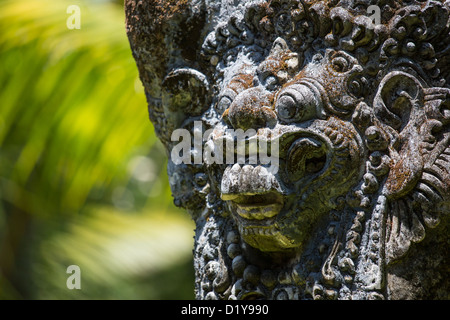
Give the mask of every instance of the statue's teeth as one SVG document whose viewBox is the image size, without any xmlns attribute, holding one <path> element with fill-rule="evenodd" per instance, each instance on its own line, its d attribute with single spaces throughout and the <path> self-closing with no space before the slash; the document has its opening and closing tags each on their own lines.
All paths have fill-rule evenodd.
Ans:
<svg viewBox="0 0 450 320">
<path fill-rule="evenodd" d="M 232 166 L 228 166 L 225 170 L 222 179 L 221 184 L 222 200 L 232 200 L 237 196 L 231 196 L 237 194 L 253 194 L 264 193 L 274 189 L 279 189 L 279 184 L 275 175 L 269 169 L 264 166 L 258 165 L 249 165 L 247 164 L 242 166 L 237 163 Z"/>
<path fill-rule="evenodd" d="M 231 168 L 231 170 L 233 173 L 237 173 L 240 172 L 241 168 L 240 164 L 239 163 L 235 163 Z"/>
</svg>

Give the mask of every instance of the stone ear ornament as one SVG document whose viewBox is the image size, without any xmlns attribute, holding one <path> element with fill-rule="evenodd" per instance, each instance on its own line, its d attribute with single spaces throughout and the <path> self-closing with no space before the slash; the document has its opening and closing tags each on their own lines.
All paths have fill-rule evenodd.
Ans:
<svg viewBox="0 0 450 320">
<path fill-rule="evenodd" d="M 397 71 L 389 73 L 381 82 L 374 100 L 374 109 L 377 117 L 389 126 L 396 129 L 395 134 L 392 139 L 389 155 L 392 164 L 384 186 L 383 192 L 390 201 L 390 207 L 387 227 L 387 252 L 386 256 L 387 262 L 400 258 L 406 253 L 411 243 L 423 241 L 425 234 L 425 227 L 434 228 L 439 224 L 441 214 L 449 213 L 450 192 L 449 194 L 450 168 L 448 122 L 448 106 L 450 102 L 450 89 L 433 87 L 426 88 L 413 76 L 407 73 Z"/>
<path fill-rule="evenodd" d="M 177 68 L 169 73 L 164 79 L 162 83 L 162 102 L 163 110 L 166 120 L 167 130 L 167 134 L 171 135 L 173 130 L 181 127 L 186 119 L 199 116 L 210 107 L 211 100 L 209 83 L 205 75 L 195 69 L 187 68 Z"/>
<path fill-rule="evenodd" d="M 210 99 L 209 88 L 209 84 L 205 75 L 196 70 L 187 68 L 179 68 L 170 72 L 163 81 L 162 86 L 163 92 L 162 97 L 164 106 L 167 106 L 167 113 L 170 114 L 174 112 L 183 112 L 188 117 L 200 116 L 209 106 Z"/>
<path fill-rule="evenodd" d="M 233 7 L 213 0 L 169 1 L 164 10 L 153 1 L 127 0 L 126 7 L 129 39 L 147 95 L 150 118 L 169 155 L 168 173 L 175 204 L 186 209 L 197 223 L 194 249 L 195 291 L 197 299 L 418 299 L 447 298 L 449 286 L 443 279 L 448 279 L 448 215 L 450 208 L 450 1 L 419 0 L 403 1 L 382 1 L 236 0 Z"/>
</svg>

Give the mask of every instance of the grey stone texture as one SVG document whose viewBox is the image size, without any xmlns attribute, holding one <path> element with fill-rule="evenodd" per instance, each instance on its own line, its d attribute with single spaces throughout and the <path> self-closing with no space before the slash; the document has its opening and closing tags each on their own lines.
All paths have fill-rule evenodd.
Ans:
<svg viewBox="0 0 450 320">
<path fill-rule="evenodd" d="M 150 118 L 157 134 L 167 150 L 169 177 L 175 204 L 186 209 L 196 223 L 194 255 L 196 298 L 201 299 L 449 299 L 449 241 L 448 214 L 450 210 L 450 1 L 332 0 L 328 1 L 294 0 L 181 0 L 125 0 L 127 32 L 147 98 Z M 171 135 L 182 127 L 194 137 L 185 159 L 203 159 L 206 151 L 224 161 L 175 164 L 171 155 L 178 142 Z M 260 158 L 252 162 L 252 154 L 262 152 L 263 143 L 251 148 L 252 137 L 264 142 L 278 162 L 275 170 Z M 254 132 L 243 139 L 250 150 L 235 148 L 230 129 Z M 201 123 L 203 132 L 213 129 L 195 144 L 196 124 Z"/>
</svg>

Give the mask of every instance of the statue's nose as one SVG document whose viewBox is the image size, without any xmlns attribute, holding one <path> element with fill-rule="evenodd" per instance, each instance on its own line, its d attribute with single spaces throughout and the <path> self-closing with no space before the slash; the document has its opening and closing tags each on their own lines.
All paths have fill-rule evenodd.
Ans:
<svg viewBox="0 0 450 320">
<path fill-rule="evenodd" d="M 273 103 L 272 98 L 274 96 L 263 89 L 259 88 L 250 88 L 240 93 L 234 100 L 224 115 L 228 120 L 234 129 L 241 129 L 245 131 L 251 128 L 255 129 L 275 126 L 277 119 L 276 114 L 272 108 Z"/>
</svg>

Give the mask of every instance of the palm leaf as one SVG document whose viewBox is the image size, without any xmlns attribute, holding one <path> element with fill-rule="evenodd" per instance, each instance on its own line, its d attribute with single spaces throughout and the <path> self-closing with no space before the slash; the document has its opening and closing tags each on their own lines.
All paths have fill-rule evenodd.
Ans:
<svg viewBox="0 0 450 320">
<path fill-rule="evenodd" d="M 7 70 L 0 74 L 1 91 L 0 132 L 1 158 L 0 175 L 14 185 L 21 196 L 6 194 L 7 200 L 33 214 L 46 214 L 76 211 L 84 204 L 92 188 L 105 184 L 111 188 L 123 182 L 126 177 L 125 165 L 132 150 L 140 145 L 150 148 L 155 141 L 145 108 L 145 99 L 141 89 L 135 90 L 137 71 L 127 42 L 123 23 L 110 23 L 110 21 L 123 21 L 122 11 L 114 4 L 80 5 L 82 26 L 80 30 L 69 30 L 66 26 L 66 3 L 57 1 L 36 0 L 2 1 L 0 9 L 0 26 L 4 31 L 0 37 L 1 59 L 1 70 Z M 26 207 L 16 201 L 28 198 L 28 193 L 34 194 L 39 200 L 35 204 L 31 196 Z M 42 200 L 53 208 L 43 206 Z"/>
<path fill-rule="evenodd" d="M 168 294 L 192 294 L 191 285 L 186 292 L 167 281 L 163 287 L 155 284 L 164 279 L 181 283 L 191 276 L 190 269 L 177 267 L 190 262 L 192 239 L 192 224 L 187 217 L 180 218 L 169 214 L 173 210 L 165 168 L 165 156 L 148 119 L 145 97 L 125 33 L 123 8 L 116 4 L 85 1 L 19 0 L 2 0 L 0 6 L 0 145 L 0 298 L 161 298 L 164 290 Z M 82 270 L 84 287 L 82 291 L 69 291 L 66 286 L 66 267 L 71 264 L 79 264 Z M 78 4 L 81 10 L 81 30 L 69 30 L 66 25 L 68 4 Z M 144 159 L 153 164 L 151 179 L 142 179 L 132 165 L 136 160 Z"/>
</svg>

